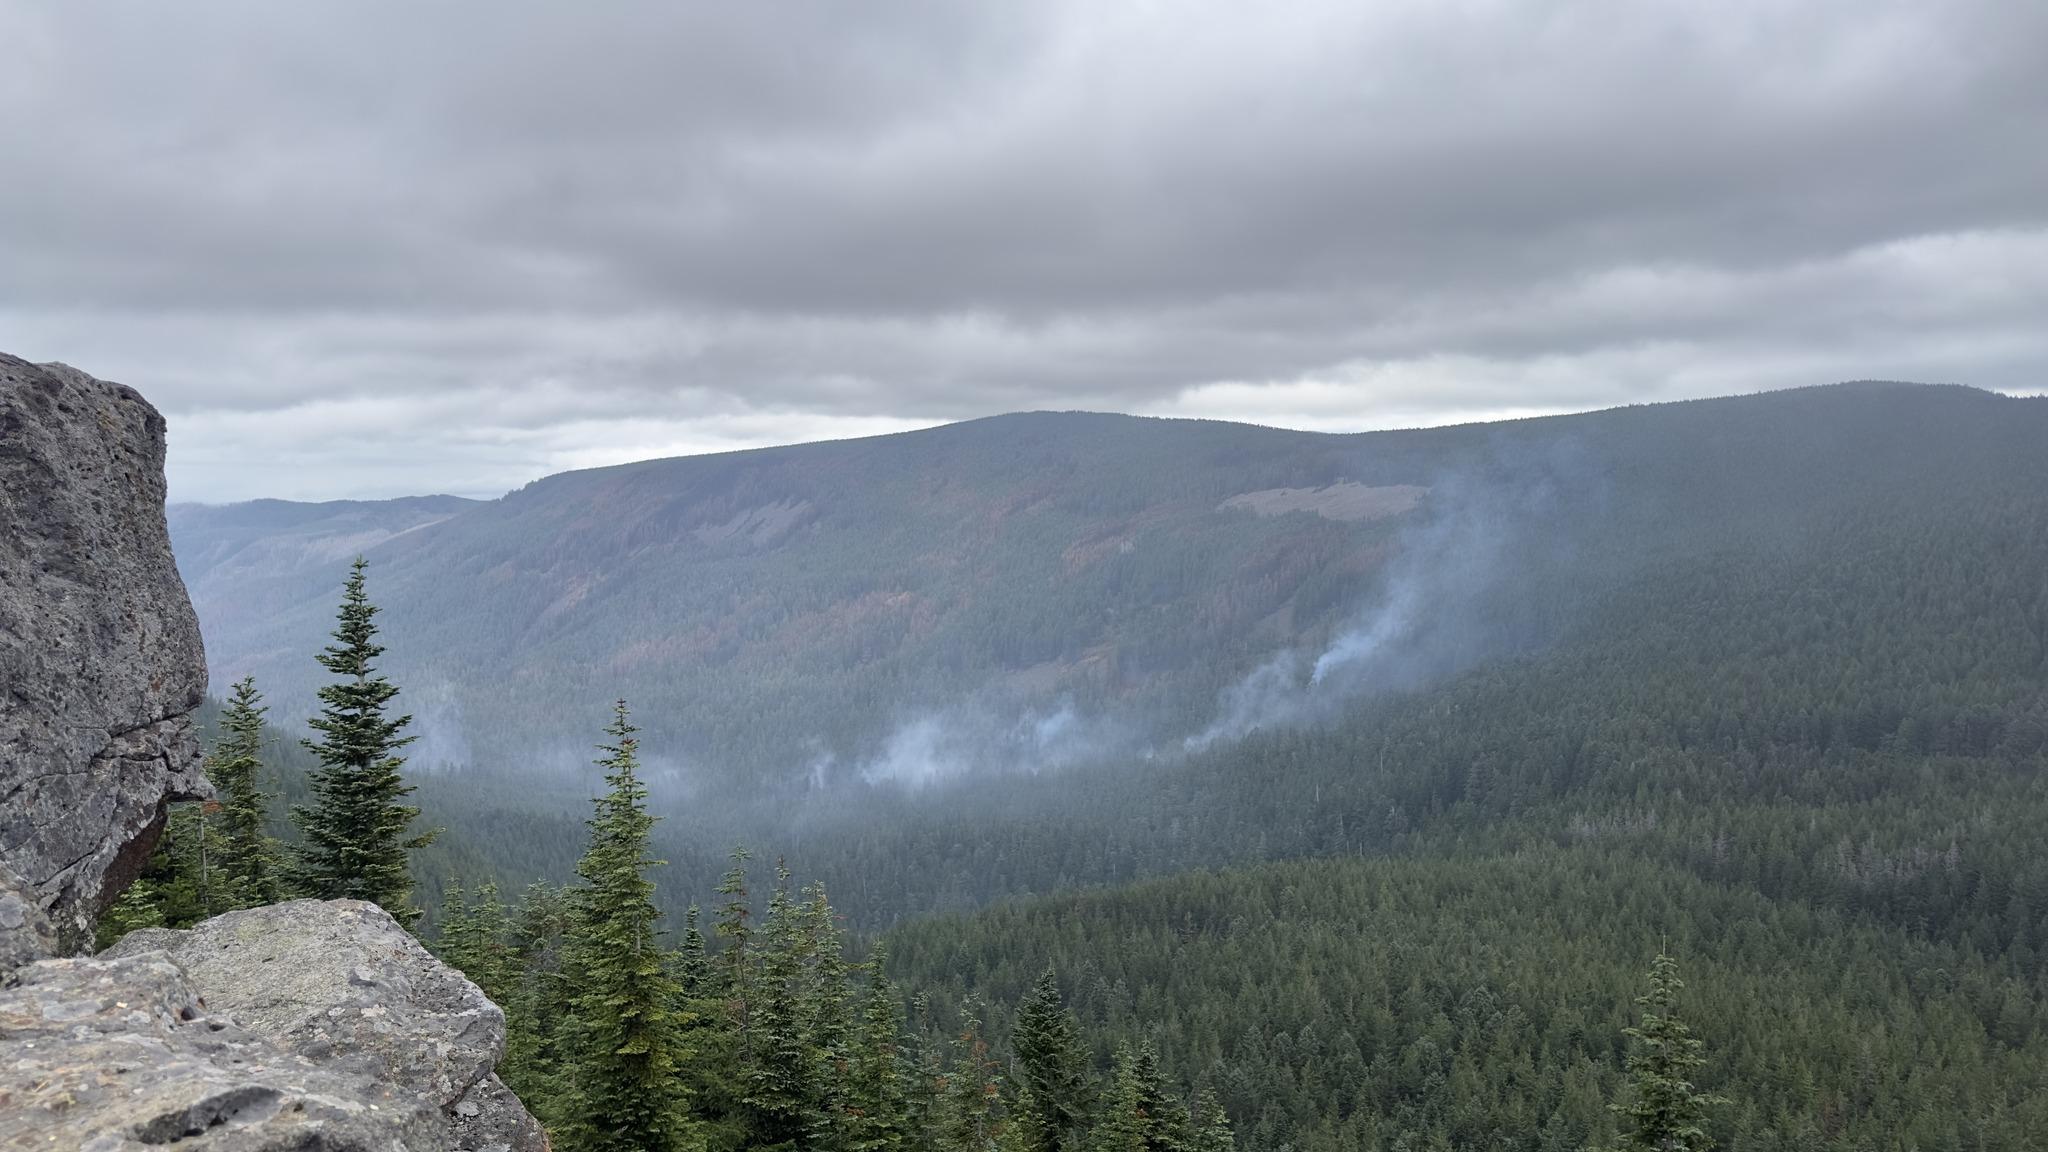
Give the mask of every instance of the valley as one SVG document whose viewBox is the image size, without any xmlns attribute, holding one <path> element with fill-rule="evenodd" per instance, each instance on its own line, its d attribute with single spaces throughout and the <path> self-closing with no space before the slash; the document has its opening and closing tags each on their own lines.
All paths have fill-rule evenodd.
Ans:
<svg viewBox="0 0 2048 1152">
<path fill-rule="evenodd" d="M 1024 983 L 1049 962 L 1069 981 L 1098 1038 L 1153 1042 L 1172 1077 L 1218 1090 L 1246 1147 L 1580 1147 L 1601 1130 L 1627 984 L 1660 946 L 1688 956 L 1714 1083 L 1744 1101 L 1717 1121 L 1732 1147 L 2020 1147 L 2040 1123 L 2048 873 L 2031 846 L 2048 809 L 2048 457 L 2048 404 L 1956 389 L 1864 384 L 1434 432 L 1335 437 L 1085 416 L 1013 417 L 898 437 L 556 476 L 493 503 L 386 507 L 295 513 L 292 545 L 237 524 L 240 509 L 173 509 L 172 526 L 220 679 L 253 671 L 288 702 L 326 615 L 331 548 L 360 535 L 392 643 L 388 668 L 438 748 L 471 749 L 413 777 L 442 841 L 415 862 L 423 890 L 569 876 L 594 778 L 567 749 L 594 742 L 598 697 L 629 696 L 642 729 L 664 906 L 708 905 L 735 843 L 817 882 L 910 987 L 983 998 L 997 1038 Z M 1289 962 L 1362 932 L 1356 961 Z M 1889 1079 L 1932 1060 L 1942 1080 Z M 1882 1018 L 1889 1054 L 1860 1042 Z"/>
</svg>

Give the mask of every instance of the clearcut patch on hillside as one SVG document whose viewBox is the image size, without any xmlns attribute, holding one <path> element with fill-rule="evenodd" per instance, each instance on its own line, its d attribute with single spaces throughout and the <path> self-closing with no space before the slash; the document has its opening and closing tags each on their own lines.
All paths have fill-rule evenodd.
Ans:
<svg viewBox="0 0 2048 1152">
<path fill-rule="evenodd" d="M 785 498 L 775 502 L 741 510 L 722 523 L 698 526 L 693 531 L 696 538 L 709 546 L 735 541 L 744 541 L 756 547 L 764 547 L 778 540 L 806 521 L 814 511 L 813 506 L 809 500 Z"/>
<path fill-rule="evenodd" d="M 1320 488 L 1275 488 L 1240 494 L 1221 502 L 1218 510 L 1248 510 L 1259 516 L 1275 516 L 1298 511 L 1311 512 L 1332 521 L 1362 522 L 1400 515 L 1413 509 L 1429 491 L 1428 487 L 1412 485 L 1369 486 L 1347 481 Z"/>
</svg>

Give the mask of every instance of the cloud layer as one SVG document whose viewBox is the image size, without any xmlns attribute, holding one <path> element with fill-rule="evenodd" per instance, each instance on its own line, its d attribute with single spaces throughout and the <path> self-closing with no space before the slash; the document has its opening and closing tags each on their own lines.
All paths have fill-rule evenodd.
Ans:
<svg viewBox="0 0 2048 1152">
<path fill-rule="evenodd" d="M 1099 0 L 1023 5 L 445 2 L 1 5 L 0 348 L 135 383 L 173 417 L 173 494 L 196 499 L 499 491 L 550 470 L 641 456 L 882 431 L 1025 407 L 1089 407 L 1363 429 L 1867 377 L 1944 379 L 2020 391 L 2048 383 L 2048 7 L 1986 0 L 1844 3 L 1425 0 L 1268 6 Z"/>
</svg>

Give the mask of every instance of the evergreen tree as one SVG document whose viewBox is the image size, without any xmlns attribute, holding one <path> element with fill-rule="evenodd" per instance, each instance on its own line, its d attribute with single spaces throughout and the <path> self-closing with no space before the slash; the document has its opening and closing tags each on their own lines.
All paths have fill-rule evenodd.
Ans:
<svg viewBox="0 0 2048 1152">
<path fill-rule="evenodd" d="M 745 1068 L 746 1088 L 745 1102 L 751 1112 L 752 1135 L 760 1146 L 770 1148 L 793 1146 L 815 1127 L 816 1116 L 810 1098 L 812 1063 L 802 1018 L 809 956 L 799 908 L 792 896 L 788 869 L 778 864 L 777 879 L 762 930 L 759 977 L 755 984 L 751 1018 L 754 1039 Z"/>
<path fill-rule="evenodd" d="M 1228 1117 L 1213 1091 L 1205 1088 L 1198 1096 L 1191 1112 L 1190 1152 L 1234 1152 L 1235 1144 L 1234 1134 Z"/>
<path fill-rule="evenodd" d="M 511 929 L 511 960 L 514 967 L 513 988 L 506 1004 L 507 1020 L 506 1056 L 499 1069 L 502 1078 L 548 1128 L 557 1130 L 568 1121 L 569 1090 L 565 1084 L 563 1039 L 572 1010 L 569 985 L 563 973 L 563 951 L 571 925 L 567 902 L 560 890 L 537 880 L 522 894 Z"/>
<path fill-rule="evenodd" d="M 215 863 L 222 847 L 219 834 L 205 810 L 212 802 L 169 805 L 164 826 L 139 876 L 101 917 L 96 930 L 95 947 L 106 948 L 128 932 L 141 927 L 187 928 L 226 908 Z"/>
<path fill-rule="evenodd" d="M 1088 1140 L 1092 1152 L 1189 1152 L 1194 1143 L 1185 1112 L 1175 1105 L 1165 1088 L 1155 1052 L 1149 1045 L 1136 1049 L 1124 1046 L 1116 1053 L 1112 1091 Z"/>
<path fill-rule="evenodd" d="M 224 845 L 216 817 L 221 809 L 216 801 L 203 801 L 174 807 L 164 837 L 175 853 L 177 899 L 192 911 L 176 918 L 180 926 L 198 922 L 239 905 L 234 902 L 230 885 L 220 866 Z"/>
<path fill-rule="evenodd" d="M 1077 1022 L 1062 1002 L 1055 973 L 1049 966 L 1020 1004 L 1013 1032 L 1013 1045 L 1020 1078 L 1029 1095 L 1020 1092 L 1017 1120 L 1031 1152 L 1076 1152 L 1088 1128 L 1091 1106 L 1086 1068 L 1088 1059 L 1081 1045 Z"/>
<path fill-rule="evenodd" d="M 688 910 L 683 943 L 673 960 L 684 1023 L 682 1043 L 690 1058 L 683 1067 L 684 1079 L 699 1133 L 708 1152 L 734 1152 L 752 1145 L 737 1040 L 737 1026 L 726 991 L 731 972 L 711 956 L 701 928 L 699 910 L 694 905 Z"/>
<path fill-rule="evenodd" d="M 1110 1089 L 1101 1114 L 1090 1134 L 1090 1152 L 1147 1152 L 1152 1148 L 1150 1119 L 1146 1110 L 1146 1087 L 1139 1077 L 1135 1056 L 1128 1046 L 1121 1046 L 1115 1054 Z"/>
<path fill-rule="evenodd" d="M 898 998 L 885 973 L 885 958 L 879 948 L 864 965 L 868 978 L 846 1072 L 844 1107 L 847 1152 L 891 1152 L 906 1145 L 907 1110 L 904 1059 L 901 1042 L 903 1025 Z"/>
<path fill-rule="evenodd" d="M 1635 1042 L 1627 1060 L 1628 1080 L 1626 1101 L 1610 1106 L 1625 1122 L 1621 1148 L 1629 1152 L 1705 1152 L 1714 1145 L 1704 1130 L 1707 1108 L 1725 1100 L 1696 1092 L 1691 1077 L 1706 1062 L 1700 1054 L 1702 1044 L 1676 1012 L 1677 996 L 1684 986 L 1677 973 L 1676 960 L 1660 952 L 1649 971 L 1650 991 L 1636 1000 L 1643 1012 L 1640 1024 L 1624 1031 Z"/>
<path fill-rule="evenodd" d="M 480 885 L 474 903 L 468 900 L 459 885 L 449 884 L 443 896 L 439 940 L 435 950 L 444 962 L 461 971 L 495 1003 L 508 1005 L 515 989 L 517 963 L 509 940 L 513 927 L 493 881 Z"/>
<path fill-rule="evenodd" d="M 131 883 L 99 919 L 95 944 L 95 949 L 105 949 L 130 932 L 140 929 L 166 926 L 160 887 L 146 876 Z"/>
<path fill-rule="evenodd" d="M 399 803 L 413 791 L 400 774 L 403 758 L 395 754 L 414 738 L 400 735 L 411 716 L 386 717 L 386 709 L 399 690 L 376 672 L 372 661 L 384 651 L 376 642 L 375 608 L 364 593 L 366 562 L 358 556 L 347 579 L 334 640 L 317 658 L 338 680 L 318 689 L 323 711 L 310 722 L 322 739 L 305 742 L 321 763 L 312 776 L 313 805 L 293 807 L 292 817 L 304 836 L 296 868 L 297 886 L 307 895 L 323 899 L 350 898 L 374 901 L 409 927 L 421 913 L 412 905 L 408 850 L 431 842 L 432 834 L 408 839 L 408 832 L 420 809 Z"/>
<path fill-rule="evenodd" d="M 907 1077 L 904 1106 L 906 1146 L 912 1152 L 939 1152 L 945 1146 L 939 1135 L 945 1112 L 943 1096 L 947 1080 L 935 1034 L 929 998 L 920 992 L 911 1002 L 911 1022 L 903 1052 L 903 1064 Z"/>
<path fill-rule="evenodd" d="M 683 942 L 677 956 L 677 976 L 684 998 L 691 1000 L 701 999 L 710 993 L 713 983 L 713 975 L 705 938 L 699 926 L 700 911 L 697 905 L 691 903 L 686 912 Z"/>
<path fill-rule="evenodd" d="M 564 1148 L 590 1152 L 665 1152 L 690 1146 L 686 1090 L 680 1076 L 681 993 L 659 945 L 653 883 L 646 873 L 661 862 L 649 856 L 649 838 L 655 819 L 647 811 L 647 792 L 637 775 L 637 750 L 624 701 L 620 701 L 607 732 L 614 742 L 601 746 L 608 791 L 596 800 L 589 846 L 576 870 L 584 883 L 571 896 L 574 921 L 571 949 L 576 1025 L 575 1116 L 565 1135 Z"/>
<path fill-rule="evenodd" d="M 218 794 L 220 805 L 221 868 L 237 907 L 274 903 L 282 897 L 281 850 L 277 841 L 265 832 L 273 794 L 265 791 L 259 778 L 264 768 L 261 752 L 265 708 L 252 676 L 236 682 L 220 719 L 221 734 L 205 769 Z"/>
<path fill-rule="evenodd" d="M 443 962 L 468 974 L 467 966 L 475 963 L 474 922 L 466 896 L 458 881 L 444 884 L 438 917 L 437 936 L 433 951 Z"/>
<path fill-rule="evenodd" d="M 943 1152 L 994 1152 L 1000 1130 L 998 1107 L 1001 1093 L 999 1069 L 981 1032 L 980 1017 L 973 1003 L 961 1005 L 962 1022 L 951 1043 L 950 1059 L 940 1082 L 934 1135 L 936 1147 Z"/>
<path fill-rule="evenodd" d="M 714 932 L 721 945 L 721 959 L 725 977 L 726 1013 L 731 1020 L 741 1057 L 752 1059 L 752 1032 L 750 1012 L 752 958 L 749 948 L 752 932 L 749 922 L 752 914 L 746 880 L 746 863 L 751 858 L 745 847 L 735 846 L 730 855 L 731 864 L 715 891 L 724 898 Z"/>
<path fill-rule="evenodd" d="M 803 974 L 797 1014 L 804 1038 L 807 1080 L 806 1103 L 811 1115 L 812 1146 L 827 1152 L 837 1152 L 845 1147 L 846 1086 L 854 1027 L 850 1012 L 849 970 L 844 957 L 844 939 L 822 882 L 807 886 L 799 914 L 807 968 Z"/>
</svg>

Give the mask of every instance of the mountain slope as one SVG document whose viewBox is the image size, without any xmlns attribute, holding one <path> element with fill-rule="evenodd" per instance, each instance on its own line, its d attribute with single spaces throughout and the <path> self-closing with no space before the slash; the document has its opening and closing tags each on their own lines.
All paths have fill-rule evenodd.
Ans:
<svg viewBox="0 0 2048 1152">
<path fill-rule="evenodd" d="M 1482 426 L 1339 437 L 1216 423 L 1048 413 L 1003 417 L 896 436 L 635 464 L 552 476 L 495 501 L 179 509 L 171 524 L 220 678 L 257 673 L 290 716 L 306 711 L 344 555 L 364 550 L 392 643 L 387 662 L 429 735 L 419 757 L 510 770 L 579 764 L 586 732 L 609 699 L 626 696 L 679 780 L 697 788 L 795 789 L 870 776 L 924 781 L 978 763 L 1034 769 L 1091 757 L 1129 759 L 1210 730 L 1229 734 L 1261 722 L 1232 691 L 1278 652 L 1321 653 L 1403 595 L 1418 620 L 1402 624 L 1400 682 L 1422 681 L 1499 654 L 1542 647 L 1568 628 L 1588 595 L 1659 559 L 1736 546 L 1796 547 L 1805 532 L 1930 501 L 1968 505 L 1995 487 L 2037 483 L 2048 405 L 1957 388 L 1857 385 Z"/>
<path fill-rule="evenodd" d="M 1664 943 L 1685 961 L 1688 1008 L 1710 1046 L 1705 1086 L 1734 1099 L 1712 1122 L 1727 1146 L 1760 1149 L 2026 1149 L 2038 1144 L 2048 1006 L 2048 860 L 2038 851 L 2048 789 L 2048 403 L 1949 388 L 1864 384 L 1483 427 L 1350 437 L 1076 416 L 1022 416 L 884 440 L 567 474 L 375 547 L 394 656 L 461 686 L 446 697 L 522 736 L 587 746 L 598 694 L 630 692 L 649 725 L 665 905 L 709 904 L 734 840 L 822 880 L 855 926 L 886 932 L 900 977 L 945 1002 L 973 990 L 1001 1010 L 1049 961 L 1099 1041 L 1151 1039 L 1172 1071 L 1224 1094 L 1248 1148 L 1578 1148 L 1605 1135 L 1629 1001 L 1648 953 Z M 431 862 L 464 882 L 564 877 L 584 842 L 588 770 L 551 795 L 507 758 L 421 779 L 420 800 L 450 825 L 458 848 Z M 787 630 L 880 591 L 923 605 L 920 627 Z M 921 760 L 1016 768 L 898 788 L 860 775 Z M 719 646 L 620 657 L 725 619 L 741 621 Z M 303 604 L 307 653 L 326 626 L 324 592 Z M 822 731 L 870 751 L 821 757 Z M 1058 755 L 1070 737 L 1099 755 L 1090 767 Z M 817 773 L 775 769 L 786 748 Z M 581 600 L 546 613 L 581 578 Z"/>
</svg>

